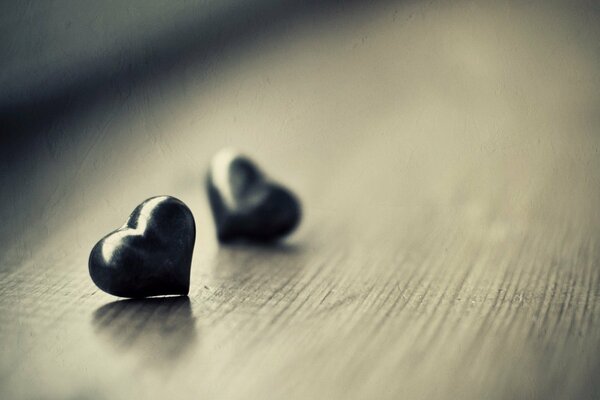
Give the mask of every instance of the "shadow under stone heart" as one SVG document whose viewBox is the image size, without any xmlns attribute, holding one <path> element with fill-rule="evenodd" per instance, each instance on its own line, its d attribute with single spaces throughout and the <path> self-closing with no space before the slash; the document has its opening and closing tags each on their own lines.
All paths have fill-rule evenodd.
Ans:
<svg viewBox="0 0 600 400">
<path fill-rule="evenodd" d="M 197 340 L 197 331 L 189 297 L 164 297 L 163 298 L 133 299 L 117 301 L 103 305 L 94 312 L 92 322 L 95 332 L 113 346 L 117 352 L 134 353 L 146 364 L 159 367 L 177 360 L 191 349 Z"/>
</svg>

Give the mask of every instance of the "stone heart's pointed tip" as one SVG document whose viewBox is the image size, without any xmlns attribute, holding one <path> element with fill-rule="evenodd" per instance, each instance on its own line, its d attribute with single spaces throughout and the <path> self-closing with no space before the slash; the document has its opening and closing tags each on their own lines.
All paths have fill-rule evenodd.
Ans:
<svg viewBox="0 0 600 400">
<path fill-rule="evenodd" d="M 188 280 L 189 281 L 178 286 L 180 287 L 175 288 L 171 294 L 174 295 L 184 296 L 188 296 L 190 287 L 189 278 Z"/>
</svg>

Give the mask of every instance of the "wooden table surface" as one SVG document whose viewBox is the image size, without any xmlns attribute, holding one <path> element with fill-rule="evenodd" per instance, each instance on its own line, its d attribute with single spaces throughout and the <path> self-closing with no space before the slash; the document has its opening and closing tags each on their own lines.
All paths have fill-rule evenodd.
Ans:
<svg viewBox="0 0 600 400">
<path fill-rule="evenodd" d="M 218 2 L 172 6 L 162 2 L 96 5 L 63 1 L 14 3 L 2 19 L 2 107 L 6 139 L 1 163 L 0 286 L 0 399 L 600 399 L 600 59 L 599 8 L 592 2 L 390 2 L 302 7 L 264 13 L 274 5 L 267 1 L 245 19 Z M 97 239 L 122 224 L 138 202 L 157 194 L 171 194 L 191 206 L 198 230 L 189 297 L 123 301 L 97 290 L 88 275 L 87 258 Z M 202 178 L 211 155 L 224 146 L 236 146 L 255 158 L 271 175 L 295 190 L 303 201 L 304 220 L 296 233 L 276 246 L 217 245 Z M 200 30 L 163 34 L 178 19 L 209 15 L 210 32 Z M 147 33 L 163 38 L 135 52 Z M 211 35 L 212 45 L 193 45 L 201 35 Z M 247 21 L 231 31 L 222 23 Z"/>
</svg>

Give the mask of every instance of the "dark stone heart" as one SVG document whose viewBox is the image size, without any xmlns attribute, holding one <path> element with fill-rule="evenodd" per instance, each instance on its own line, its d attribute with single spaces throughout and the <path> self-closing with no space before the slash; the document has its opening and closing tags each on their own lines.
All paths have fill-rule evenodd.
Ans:
<svg viewBox="0 0 600 400">
<path fill-rule="evenodd" d="M 189 290 L 191 261 L 195 239 L 195 223 L 192 213 L 184 203 L 177 199 L 167 196 L 159 196 L 148 199 L 135 208 L 124 225 L 101 239 L 92 249 L 89 260 L 89 270 L 91 278 L 98 287 L 106 292 L 117 296 L 134 298 L 172 294 L 187 295 Z"/>
<path fill-rule="evenodd" d="M 267 179 L 257 166 L 247 157 L 231 149 L 223 149 L 212 160 L 206 181 L 209 198 L 216 227 L 218 239 L 222 242 L 230 242 L 238 239 L 254 241 L 272 241 L 280 238 L 292 232 L 298 226 L 301 216 L 301 209 L 299 201 L 289 190 Z"/>
</svg>

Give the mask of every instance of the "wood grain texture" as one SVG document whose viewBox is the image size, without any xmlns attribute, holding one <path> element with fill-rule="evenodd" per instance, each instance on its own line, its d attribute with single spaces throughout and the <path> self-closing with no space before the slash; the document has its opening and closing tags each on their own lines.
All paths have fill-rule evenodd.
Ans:
<svg viewBox="0 0 600 400">
<path fill-rule="evenodd" d="M 37 132 L 26 153 L 2 161 L 2 205 L 0 291 L 0 397 L 36 399 L 198 399 L 600 399 L 600 264 L 600 119 L 600 54 L 597 9 L 586 3 L 461 2 L 385 3 L 308 18 L 232 51 L 217 52 L 209 59 L 190 63 L 137 87 L 127 88 L 75 115 L 64 116 Z M 96 289 L 88 276 L 87 258 L 94 242 L 124 221 L 131 210 L 147 197 L 169 193 L 191 206 L 198 229 L 189 298 L 119 300 Z M 202 180 L 210 155 L 223 146 L 235 146 L 254 156 L 267 171 L 297 191 L 306 212 L 299 232 L 277 246 L 217 245 Z M 25 26 L 36 22 L 35 11 L 16 15 Z"/>
</svg>

